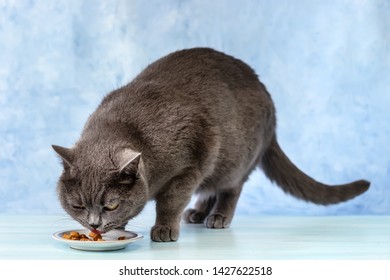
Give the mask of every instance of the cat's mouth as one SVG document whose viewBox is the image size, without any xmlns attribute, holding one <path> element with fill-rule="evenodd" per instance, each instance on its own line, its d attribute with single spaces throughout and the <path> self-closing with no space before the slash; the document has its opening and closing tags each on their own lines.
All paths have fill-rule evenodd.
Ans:
<svg viewBox="0 0 390 280">
<path fill-rule="evenodd" d="M 96 234 L 102 234 L 106 233 L 111 230 L 112 230 L 112 228 L 106 229 L 103 228 L 101 229 L 92 228 L 92 227 L 84 225 L 84 227 L 85 227 L 92 232 Z"/>
<path fill-rule="evenodd" d="M 103 232 L 100 231 L 96 229 L 93 229 L 90 231 L 96 234 L 100 234 L 99 235 L 103 233 Z"/>
<path fill-rule="evenodd" d="M 83 226 L 87 229 L 96 234 L 101 234 L 105 233 L 109 231 L 114 228 L 102 228 L 98 227 L 100 228 L 95 228 L 84 222 L 78 219 L 74 219 L 77 221 Z"/>
<path fill-rule="evenodd" d="M 100 233 L 101 234 L 103 234 L 113 230 L 121 228 L 122 227 L 116 224 L 111 223 L 106 225 L 101 228 L 95 229 L 91 229 L 91 231 L 96 231 Z"/>
</svg>

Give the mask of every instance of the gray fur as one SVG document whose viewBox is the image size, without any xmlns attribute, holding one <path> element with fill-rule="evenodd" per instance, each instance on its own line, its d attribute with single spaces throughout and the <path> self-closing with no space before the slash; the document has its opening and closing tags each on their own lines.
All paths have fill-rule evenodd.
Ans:
<svg viewBox="0 0 390 280">
<path fill-rule="evenodd" d="M 104 232 L 125 226 L 128 221 L 140 212 L 148 200 L 156 200 L 156 222 L 151 231 L 151 239 L 155 241 L 176 241 L 179 235 L 179 225 L 183 211 L 194 193 L 199 194 L 195 208 L 184 211 L 183 219 L 190 223 L 204 223 L 207 228 L 224 228 L 229 226 L 243 185 L 254 168 L 262 166 L 266 175 L 286 192 L 298 198 L 320 204 L 331 204 L 347 200 L 367 190 L 370 183 L 363 180 L 345 185 L 332 187 L 316 182 L 294 166 L 284 154 L 277 143 L 275 130 L 276 126 L 275 108 L 269 94 L 252 69 L 241 61 L 208 48 L 196 48 L 176 52 L 162 58 L 150 65 L 129 84 L 108 94 L 94 113 L 89 118 L 77 143 L 69 149 L 53 145 L 54 150 L 62 157 L 64 169 L 57 186 L 61 204 L 69 215 L 86 227 Z"/>
</svg>

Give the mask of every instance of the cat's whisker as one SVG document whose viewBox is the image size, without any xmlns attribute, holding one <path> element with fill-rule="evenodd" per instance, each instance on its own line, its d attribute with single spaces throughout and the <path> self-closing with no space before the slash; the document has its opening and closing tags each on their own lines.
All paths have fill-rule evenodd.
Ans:
<svg viewBox="0 0 390 280">
<path fill-rule="evenodd" d="M 79 224 L 78 222 L 72 219 L 60 219 L 62 220 L 58 220 L 54 222 L 54 225 L 59 226 L 66 226 L 64 225 L 74 226 L 75 224 Z"/>
<path fill-rule="evenodd" d="M 144 224 L 138 225 L 130 223 L 125 227 L 127 228 L 131 228 L 129 227 L 140 229 L 147 229 L 151 226 L 150 225 L 146 225 Z"/>
</svg>

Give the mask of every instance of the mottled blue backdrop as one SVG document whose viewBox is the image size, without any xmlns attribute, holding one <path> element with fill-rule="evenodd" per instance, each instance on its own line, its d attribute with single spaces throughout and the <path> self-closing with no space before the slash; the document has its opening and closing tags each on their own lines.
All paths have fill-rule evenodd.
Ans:
<svg viewBox="0 0 390 280">
<path fill-rule="evenodd" d="M 271 92 L 278 112 L 278 135 L 281 146 L 293 161 L 303 170 L 318 180 L 332 184 L 365 178 L 373 182 L 370 191 L 351 202 L 329 207 L 321 207 L 295 200 L 270 183 L 259 170 L 254 172 L 247 184 L 239 203 L 238 210 L 240 214 L 322 215 L 327 214 L 390 214 L 390 150 L 389 146 L 390 124 L 389 120 L 390 88 L 390 1 L 380 0 L 286 1 L 211 1 L 207 0 L 93 1 L 63 0 L 57 1 L 31 0 L 20 1 L 0 0 L 0 213 L 63 213 L 56 198 L 55 185 L 62 168 L 49 145 L 54 144 L 69 146 L 76 141 L 87 118 L 106 93 L 128 82 L 147 65 L 156 59 L 175 50 L 198 46 L 212 47 L 242 59 L 253 67 Z"/>
</svg>

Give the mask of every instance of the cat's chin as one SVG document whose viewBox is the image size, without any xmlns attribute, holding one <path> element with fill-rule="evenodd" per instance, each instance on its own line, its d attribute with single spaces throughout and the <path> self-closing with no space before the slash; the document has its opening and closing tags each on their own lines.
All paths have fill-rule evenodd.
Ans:
<svg viewBox="0 0 390 280">
<path fill-rule="evenodd" d="M 104 234 L 113 231 L 117 230 L 120 231 L 124 231 L 126 226 L 127 222 L 121 225 L 111 223 L 102 228 L 100 228 L 100 227 L 96 229 L 91 227 L 88 225 L 84 224 L 79 221 L 81 225 L 92 232 L 99 234 Z"/>
<path fill-rule="evenodd" d="M 109 232 L 116 231 L 116 230 L 121 231 L 125 230 L 125 227 L 123 226 L 113 225 L 111 226 L 106 228 L 102 228 L 100 231 L 99 229 L 97 230 L 101 233 L 99 234 L 104 234 Z"/>
</svg>

